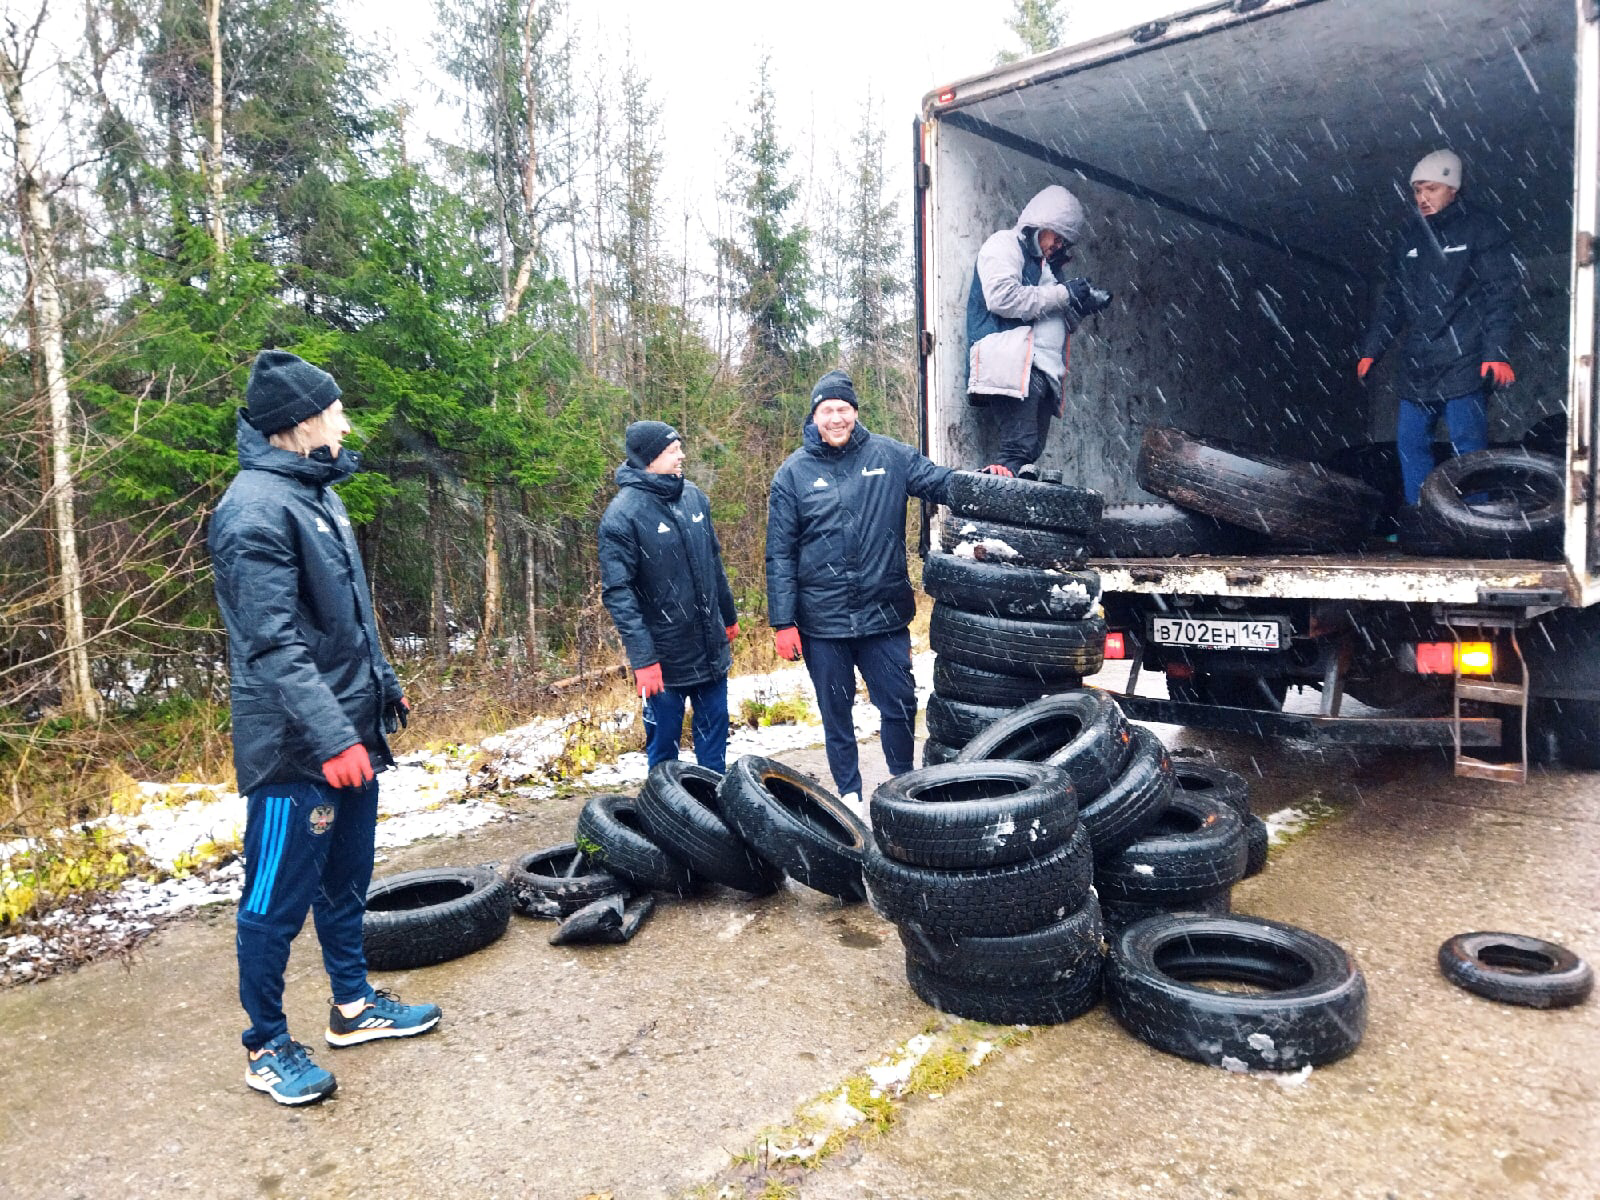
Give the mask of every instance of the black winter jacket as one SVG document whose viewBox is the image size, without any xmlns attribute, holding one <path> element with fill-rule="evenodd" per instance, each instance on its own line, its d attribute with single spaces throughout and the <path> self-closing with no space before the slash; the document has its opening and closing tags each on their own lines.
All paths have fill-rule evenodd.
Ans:
<svg viewBox="0 0 1600 1200">
<path fill-rule="evenodd" d="M 624 463 L 615 473 L 620 492 L 610 503 L 598 528 L 603 601 L 621 635 L 630 665 L 636 669 L 660 662 L 666 687 L 687 689 L 727 675 L 732 662 L 725 628 L 736 622 L 735 606 L 711 518 L 709 500 L 701 489 L 677 475 L 656 475 Z"/>
<path fill-rule="evenodd" d="M 1506 228 L 1498 218 L 1459 199 L 1432 217 L 1416 215 L 1397 239 L 1383 288 L 1360 350 L 1360 357 L 1380 358 L 1404 328 L 1397 386 L 1402 398 L 1420 401 L 1445 400 L 1483 390 L 1482 363 L 1509 360 L 1517 271 Z"/>
<path fill-rule="evenodd" d="M 935 465 L 914 448 L 857 425 L 844 447 L 828 447 L 809 418 L 803 432 L 803 445 L 778 468 L 770 491 L 766 552 L 769 623 L 776 629 L 795 625 L 807 635 L 826 638 L 853 638 L 894 631 L 908 626 L 916 607 L 908 575 L 905 540 L 908 495 L 946 504 L 952 469 Z"/>
<path fill-rule="evenodd" d="M 241 414 L 236 425 L 240 470 L 212 515 L 208 538 L 218 603 L 229 637 L 232 736 L 239 791 L 248 793 L 266 783 L 324 780 L 320 764 L 359 742 L 367 748 L 378 771 L 394 763 L 380 724 L 385 707 L 402 696 L 395 673 L 381 651 L 366 578 L 346 509 L 332 488 L 359 471 L 359 456 L 345 449 L 335 460 L 322 448 L 306 458 L 272 446 Z"/>
</svg>

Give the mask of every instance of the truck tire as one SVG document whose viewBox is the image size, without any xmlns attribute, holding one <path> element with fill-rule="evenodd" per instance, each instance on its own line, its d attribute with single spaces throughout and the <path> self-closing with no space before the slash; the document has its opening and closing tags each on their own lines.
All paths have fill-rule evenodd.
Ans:
<svg viewBox="0 0 1600 1200">
<path fill-rule="evenodd" d="M 938 974 L 907 956 L 907 979 L 915 995 L 938 1011 L 974 1021 L 1015 1025 L 1043 1025 L 1064 1023 L 1093 1009 L 1101 997 L 1103 966 L 1099 957 L 1084 960 L 1075 971 L 1058 980 L 1040 984 L 999 985 L 952 979 Z"/>
<path fill-rule="evenodd" d="M 995 564 L 1045 569 L 1076 570 L 1083 566 L 1089 556 L 1086 534 L 1049 530 L 952 515 L 940 522 L 940 545 L 942 550 L 957 556 Z"/>
<path fill-rule="evenodd" d="M 637 811 L 647 833 L 700 877 L 752 895 L 770 895 L 782 881 L 782 872 L 762 858 L 732 830 L 722 815 L 717 789 L 722 777 L 713 771 L 676 760 L 660 762 L 650 772 L 638 798 Z"/>
<path fill-rule="evenodd" d="M 965 763 L 959 761 L 906 772 L 877 787 L 870 801 L 871 822 L 879 849 L 892 860 L 915 866 L 948 869 L 983 868 L 1040 857 L 1070 839 L 1078 824 L 1075 798 L 1069 778 L 1059 769 L 1031 763 L 997 762 Z"/>
<path fill-rule="evenodd" d="M 806 886 L 851 904 L 866 899 L 860 865 L 870 833 L 861 820 L 839 799 L 809 777 L 770 758 L 748 755 L 738 758 L 718 786 L 719 809 L 736 832 L 763 857 Z"/>
<path fill-rule="evenodd" d="M 978 472 L 958 471 L 951 474 L 949 486 L 949 506 L 957 515 L 1029 527 L 1075 532 L 1092 530 L 1100 523 L 1104 502 L 1101 494 L 1093 490 L 1070 485 L 1045 483 Z"/>
<path fill-rule="evenodd" d="M 1086 960 L 1101 958 L 1105 931 L 1099 903 L 1091 894 L 1080 908 L 1061 920 L 1032 931 L 1008 937 L 954 937 L 930 933 L 913 922 L 903 923 L 897 928 L 909 960 L 946 979 L 997 986 L 1024 986 L 1056 982 L 1075 974 Z"/>
<path fill-rule="evenodd" d="M 1058 686 L 1007 674 L 1003 674 L 965 665 L 941 656 L 935 659 L 933 674 L 933 691 L 950 699 L 977 705 L 1014 708 L 1057 690 Z"/>
<path fill-rule="evenodd" d="M 598 868 L 576 844 L 570 842 L 521 855 L 510 863 L 506 873 L 512 891 L 514 910 L 530 916 L 560 919 L 603 897 L 625 894 L 629 888 L 618 876 Z"/>
<path fill-rule="evenodd" d="M 1564 525 L 1565 481 L 1562 460 L 1520 449 L 1489 449 L 1451 458 L 1434 469 L 1424 482 L 1419 503 L 1432 523 L 1461 551 L 1476 557 L 1559 558 Z M 1484 496 L 1483 502 L 1467 503 L 1468 496 Z"/>
<path fill-rule="evenodd" d="M 1243 877 L 1248 856 L 1243 821 L 1235 810 L 1215 797 L 1175 790 L 1152 826 L 1118 854 L 1096 860 L 1095 887 L 1104 900 L 1151 904 L 1172 909 L 1228 890 Z"/>
<path fill-rule="evenodd" d="M 1204 554 L 1240 554 L 1249 552 L 1260 544 L 1260 536 L 1243 528 L 1171 503 L 1136 503 L 1107 506 L 1100 527 L 1090 536 L 1089 548 L 1092 557 L 1118 558 L 1169 557 Z"/>
<path fill-rule="evenodd" d="M 1593 971 L 1587 962 L 1562 945 L 1529 936 L 1510 933 L 1473 932 L 1455 935 L 1442 944 L 1437 956 L 1441 970 L 1449 981 L 1472 993 L 1499 1002 L 1539 1008 L 1570 1007 L 1581 1003 L 1593 992 Z"/>
<path fill-rule="evenodd" d="M 702 886 L 689 869 L 645 833 L 633 797 L 615 794 L 593 796 L 583 807 L 578 818 L 576 832 L 579 843 L 592 847 L 591 857 L 611 873 L 642 889 L 663 891 L 681 897 L 693 896 Z"/>
<path fill-rule="evenodd" d="M 1563 765 L 1588 770 L 1600 769 L 1600 701 L 1563 699 L 1540 701 L 1540 710 L 1544 721 L 1553 733 L 1557 752 Z"/>
<path fill-rule="evenodd" d="M 1010 707 L 971 704 L 945 697 L 935 691 L 929 698 L 925 712 L 929 738 L 954 747 L 963 747 L 974 737 L 1010 713 Z"/>
<path fill-rule="evenodd" d="M 1001 760 L 1044 762 L 1067 771 L 1081 804 L 1101 796 L 1126 763 L 1132 735 L 1120 707 L 1109 693 L 1096 689 L 1080 689 L 1038 699 L 1002 717 L 968 742 L 958 756 L 958 761 Z"/>
<path fill-rule="evenodd" d="M 1331 549 L 1353 544 L 1370 531 L 1383 499 L 1376 489 L 1317 464 L 1246 448 L 1220 439 L 1197 437 L 1172 428 L 1154 427 L 1145 432 L 1135 473 L 1140 486 L 1179 504 L 1280 540 Z"/>
<path fill-rule="evenodd" d="M 445 962 L 489 945 L 505 932 L 514 906 L 509 883 L 488 867 L 466 868 L 431 868 L 409 871 L 373 880 L 368 888 L 363 923 L 363 942 L 368 968 L 379 971 L 407 970 Z"/>
<path fill-rule="evenodd" d="M 1330 1063 L 1351 1053 L 1360 1042 L 1367 1022 L 1367 991 L 1364 976 L 1346 951 L 1333 942 L 1302 929 L 1261 918 L 1237 916 L 1173 915 L 1146 919 L 1123 930 L 1112 943 L 1107 982 L 1108 1003 L 1113 1016 L 1135 1036 L 1162 1051 L 1227 1069 L 1284 1072 Z M 1206 986 L 1204 981 L 1230 981 L 1265 989 L 1258 992 L 1227 991 Z"/>
<path fill-rule="evenodd" d="M 936 602 L 930 623 L 929 640 L 934 651 L 955 661 L 997 673 L 1018 675 L 1048 683 L 1064 684 L 1100 670 L 1103 660 L 1106 623 L 1100 616 L 1069 622 L 1048 622 L 995 617 L 966 611 Z"/>
<path fill-rule="evenodd" d="M 924 559 L 922 586 L 932 598 L 966 610 L 998 616 L 1062 620 L 1078 620 L 1091 612 L 1100 599 L 1100 580 L 1097 572 L 1039 569 L 987 561 L 945 553 L 932 553 Z"/>
</svg>

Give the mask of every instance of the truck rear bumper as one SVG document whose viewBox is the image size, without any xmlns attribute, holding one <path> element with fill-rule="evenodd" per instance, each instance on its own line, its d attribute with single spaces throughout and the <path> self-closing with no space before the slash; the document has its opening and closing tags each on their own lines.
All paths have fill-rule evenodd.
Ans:
<svg viewBox="0 0 1600 1200">
<path fill-rule="evenodd" d="M 1214 706 L 1112 692 L 1125 712 L 1131 719 L 1270 737 L 1293 738 L 1326 744 L 1350 744 L 1401 747 L 1423 746 L 1448 747 L 1455 745 L 1450 717 L 1339 717 Z M 1499 718 L 1465 717 L 1460 721 L 1462 746 L 1493 747 L 1501 745 L 1501 722 Z"/>
</svg>

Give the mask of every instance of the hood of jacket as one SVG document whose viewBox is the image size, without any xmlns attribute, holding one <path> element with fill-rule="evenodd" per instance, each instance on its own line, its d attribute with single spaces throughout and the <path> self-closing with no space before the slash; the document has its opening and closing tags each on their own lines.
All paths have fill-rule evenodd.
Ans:
<svg viewBox="0 0 1600 1200">
<path fill-rule="evenodd" d="M 1074 195 L 1061 185 L 1051 185 L 1038 192 L 1023 208 L 1014 229 L 1020 234 L 1027 229 L 1048 229 L 1066 239 L 1070 245 L 1079 242 L 1084 223 L 1084 212 L 1081 204 Z"/>
<path fill-rule="evenodd" d="M 331 486 L 346 481 L 360 470 L 360 456 L 356 451 L 344 450 L 335 459 L 326 447 L 320 447 L 305 457 L 272 445 L 267 438 L 246 419 L 244 410 L 240 409 L 237 416 L 236 433 L 238 460 L 241 469 L 267 471 L 286 476 L 312 486 Z"/>
<path fill-rule="evenodd" d="M 615 481 L 619 487 L 634 487 L 670 502 L 675 501 L 683 494 L 684 476 L 654 474 L 624 462 L 615 470 Z"/>
<path fill-rule="evenodd" d="M 870 432 L 859 419 L 853 429 L 849 440 L 841 447 L 833 447 L 824 441 L 814 421 L 808 417 L 803 428 L 803 447 L 808 453 L 821 457 L 842 455 L 858 448 L 866 442 L 870 436 Z"/>
</svg>

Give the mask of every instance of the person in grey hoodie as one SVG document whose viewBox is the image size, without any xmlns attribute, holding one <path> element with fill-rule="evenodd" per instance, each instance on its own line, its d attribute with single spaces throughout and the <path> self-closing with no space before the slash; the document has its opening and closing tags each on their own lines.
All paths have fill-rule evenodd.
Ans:
<svg viewBox="0 0 1600 1200">
<path fill-rule="evenodd" d="M 1048 438 L 1051 418 L 1062 413 L 1062 385 L 1070 352 L 1070 337 L 1083 318 L 1107 308 L 1113 296 L 1084 277 L 1066 277 L 1066 266 L 1085 226 L 1083 206 L 1064 186 L 1050 185 L 1035 195 L 1022 210 L 1014 227 L 991 234 L 979 251 L 969 292 L 967 311 L 969 404 L 990 410 L 999 440 L 996 462 L 984 469 L 994 474 L 1036 477 L 1036 465 Z"/>
</svg>

